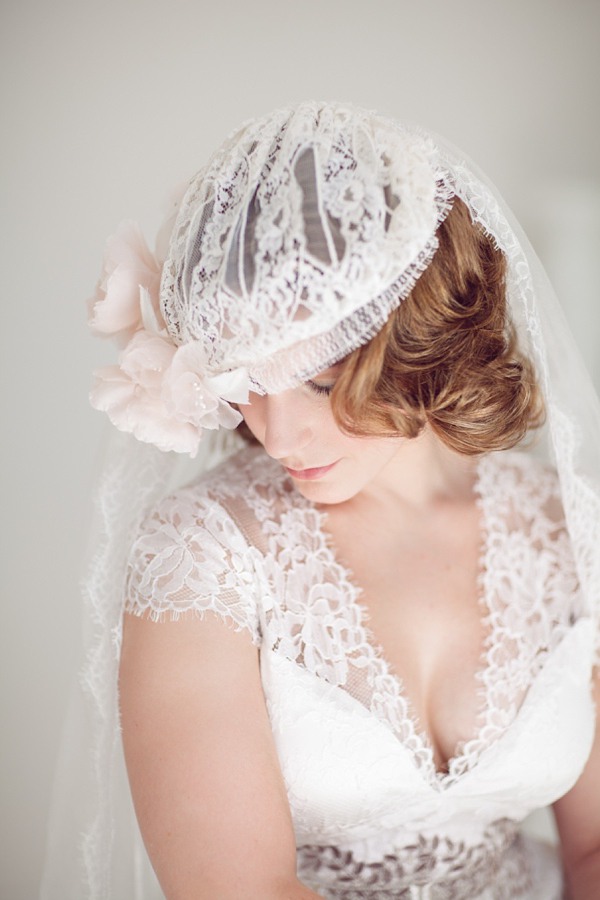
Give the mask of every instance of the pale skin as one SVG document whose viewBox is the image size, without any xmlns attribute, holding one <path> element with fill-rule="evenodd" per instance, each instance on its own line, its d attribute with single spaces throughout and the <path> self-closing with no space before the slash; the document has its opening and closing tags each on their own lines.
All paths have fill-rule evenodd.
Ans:
<svg viewBox="0 0 600 900">
<path fill-rule="evenodd" d="M 473 732 L 477 706 L 474 680 L 485 640 L 476 588 L 480 536 L 479 517 L 473 492 L 474 462 L 445 449 L 427 429 L 419 438 L 354 438 L 341 433 L 333 418 L 328 393 L 339 371 L 335 366 L 298 388 L 273 396 L 252 395 L 250 404 L 240 408 L 248 425 L 269 455 L 291 470 L 296 489 L 327 511 L 327 527 L 340 557 L 348 562 L 361 589 L 373 637 L 404 684 L 420 729 L 429 735 L 437 768 L 443 770 L 459 742 Z M 120 686 L 124 749 L 137 815 L 152 864 L 168 900 L 318 900 L 319 896 L 297 881 L 292 819 L 272 737 L 259 675 L 258 651 L 247 636 L 210 614 L 201 620 L 193 617 L 159 623 L 125 615 Z M 576 786 L 554 805 L 571 900 L 600 899 L 600 739 L 597 735 L 590 759 Z M 306 470 L 334 465 L 321 476 L 310 479 Z"/>
</svg>

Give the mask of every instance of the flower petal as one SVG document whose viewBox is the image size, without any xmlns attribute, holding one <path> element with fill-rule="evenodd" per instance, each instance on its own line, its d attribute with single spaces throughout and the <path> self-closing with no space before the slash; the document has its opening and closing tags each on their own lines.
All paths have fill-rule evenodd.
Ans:
<svg viewBox="0 0 600 900">
<path fill-rule="evenodd" d="M 247 404 L 250 385 L 249 375 L 247 369 L 243 367 L 238 368 L 206 379 L 207 386 L 220 397 L 231 402 Z"/>
<path fill-rule="evenodd" d="M 119 227 L 115 235 L 109 239 L 104 256 L 103 268 L 93 297 L 88 302 L 89 324 L 92 331 L 99 335 L 115 335 L 125 332 L 131 333 L 142 324 L 140 301 L 140 285 L 147 291 L 154 307 L 157 312 L 160 281 L 160 268 L 148 247 L 137 223 L 126 220 Z"/>
<path fill-rule="evenodd" d="M 163 336 L 169 336 L 158 303 L 158 297 L 152 298 L 148 289 L 140 285 L 139 290 L 141 318 L 142 323 L 145 330 L 151 333 Z"/>
</svg>

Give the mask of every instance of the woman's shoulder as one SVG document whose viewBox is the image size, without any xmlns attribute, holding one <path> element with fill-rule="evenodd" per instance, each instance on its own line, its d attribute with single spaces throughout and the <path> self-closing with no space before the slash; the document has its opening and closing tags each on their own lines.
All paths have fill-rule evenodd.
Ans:
<svg viewBox="0 0 600 900">
<path fill-rule="evenodd" d="M 585 613 L 573 547 L 562 501 L 559 475 L 553 466 L 527 453 L 511 451 L 493 454 L 482 460 L 480 468 L 480 492 L 486 536 L 486 569 L 490 584 L 513 584 L 513 597 L 523 596 L 523 609 L 528 616 L 535 607 L 540 615 L 550 623 L 562 622 L 565 627 Z"/>
<path fill-rule="evenodd" d="M 175 616 L 190 609 L 199 612 L 210 609 L 225 614 L 239 625 L 245 625 L 257 639 L 256 597 L 259 592 L 261 550 L 270 531 L 269 521 L 281 516 L 281 510 L 292 502 L 284 472 L 260 447 L 247 447 L 215 469 L 186 486 L 169 494 L 153 505 L 143 520 L 130 551 L 127 574 L 126 611 L 161 619 L 167 612 Z"/>
<path fill-rule="evenodd" d="M 236 453 L 219 466 L 197 480 L 190 488 L 200 491 L 205 490 L 221 496 L 225 499 L 242 494 L 254 503 L 262 501 L 275 507 L 279 504 L 287 505 L 294 500 L 296 494 L 291 480 L 281 465 L 267 454 L 260 444 L 253 444 L 245 447 Z"/>
<path fill-rule="evenodd" d="M 559 475 L 552 465 L 530 454 L 517 451 L 494 453 L 482 460 L 480 468 L 480 497 L 489 544 L 498 547 L 498 556 L 514 568 L 520 568 L 532 575 L 534 570 L 546 585 L 551 581 L 565 593 L 572 595 L 579 594 L 578 581 L 572 543 L 562 499 Z"/>
<path fill-rule="evenodd" d="M 187 532 L 196 528 L 203 530 L 210 527 L 210 523 L 217 518 L 243 526 L 250 516 L 262 520 L 271 516 L 276 516 L 279 510 L 293 502 L 290 481 L 280 466 L 266 454 L 261 446 L 249 446 L 240 450 L 221 464 L 182 487 L 171 492 L 154 503 L 147 512 L 140 527 L 140 534 L 149 534 L 156 531 Z"/>
<path fill-rule="evenodd" d="M 530 453 L 519 451 L 503 451 L 490 454 L 481 459 L 479 469 L 479 492 L 483 503 L 497 516 L 504 516 L 506 523 L 515 527 L 524 526 L 549 529 L 553 533 L 565 532 L 566 526 L 565 513 L 561 498 L 561 489 L 558 473 L 552 465 Z"/>
</svg>

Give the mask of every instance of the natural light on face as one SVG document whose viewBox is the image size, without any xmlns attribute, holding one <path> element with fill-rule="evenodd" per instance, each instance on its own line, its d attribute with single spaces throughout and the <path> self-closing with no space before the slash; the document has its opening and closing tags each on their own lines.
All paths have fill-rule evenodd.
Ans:
<svg viewBox="0 0 600 900">
<path fill-rule="evenodd" d="M 327 504 L 342 502 L 349 499 L 379 479 L 405 442 L 404 438 L 357 437 L 348 435 L 341 431 L 333 416 L 330 396 L 341 368 L 339 364 L 318 374 L 304 384 L 278 394 L 266 395 L 250 394 L 250 403 L 239 407 L 248 427 L 270 456 L 278 461 L 286 468 L 298 490 L 308 499 Z"/>
</svg>

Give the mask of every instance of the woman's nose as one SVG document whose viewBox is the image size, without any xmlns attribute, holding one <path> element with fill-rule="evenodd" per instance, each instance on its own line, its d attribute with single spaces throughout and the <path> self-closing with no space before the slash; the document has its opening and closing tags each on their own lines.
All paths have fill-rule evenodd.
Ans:
<svg viewBox="0 0 600 900">
<path fill-rule="evenodd" d="M 276 459 L 294 462 L 304 462 L 296 457 L 311 441 L 313 432 L 307 411 L 303 409 L 301 400 L 298 396 L 297 391 L 292 389 L 278 394 L 268 395 L 263 398 L 264 405 L 264 437 L 262 442 L 265 449 L 270 456 Z"/>
</svg>

